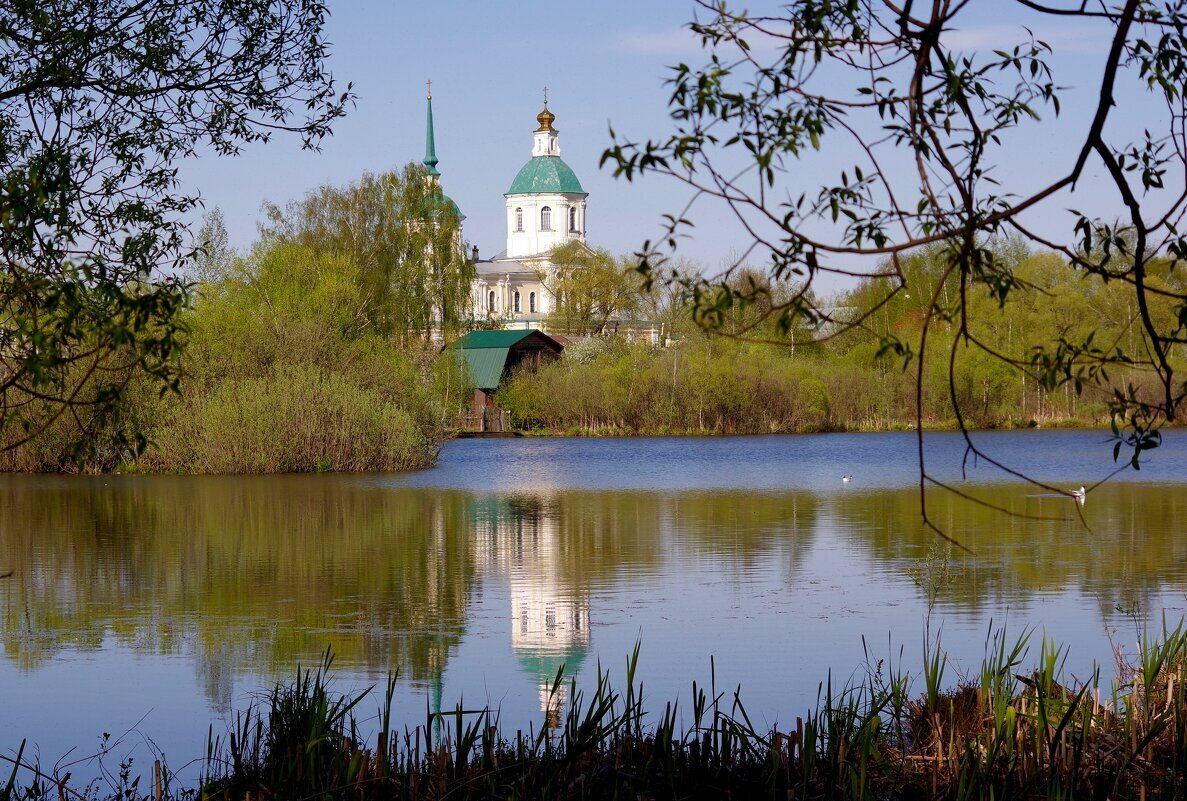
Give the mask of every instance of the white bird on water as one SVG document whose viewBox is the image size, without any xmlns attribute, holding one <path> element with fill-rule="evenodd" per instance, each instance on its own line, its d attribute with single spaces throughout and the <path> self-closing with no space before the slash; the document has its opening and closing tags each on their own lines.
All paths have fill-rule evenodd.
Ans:
<svg viewBox="0 0 1187 801">
<path fill-rule="evenodd" d="M 852 479 L 852 475 L 845 475 L 841 477 L 844 484 L 849 484 Z"/>
</svg>

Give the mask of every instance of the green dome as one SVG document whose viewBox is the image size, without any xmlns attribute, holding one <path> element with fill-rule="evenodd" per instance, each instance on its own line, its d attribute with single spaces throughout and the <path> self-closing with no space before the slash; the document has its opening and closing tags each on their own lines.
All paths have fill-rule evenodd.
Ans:
<svg viewBox="0 0 1187 801">
<path fill-rule="evenodd" d="M 445 214 L 450 215 L 460 220 L 466 219 L 455 202 L 448 196 L 442 194 L 440 204 L 433 204 L 434 208 L 430 209 L 428 216 L 434 218 L 438 217 L 440 213 L 444 212 Z"/>
<path fill-rule="evenodd" d="M 586 194 L 573 170 L 559 156 L 535 156 L 518 173 L 507 193 L 508 195 L 558 193 Z"/>
<path fill-rule="evenodd" d="M 539 683 L 552 683 L 560 667 L 565 666 L 564 677 L 565 684 L 577 674 L 587 655 L 588 645 L 571 644 L 567 647 L 557 649 L 529 648 L 516 649 L 517 660 L 526 673 L 533 676 Z"/>
<path fill-rule="evenodd" d="M 448 196 L 443 196 L 443 201 L 451 214 L 459 219 L 465 219 L 465 216 L 461 212 L 457 204 Z"/>
</svg>

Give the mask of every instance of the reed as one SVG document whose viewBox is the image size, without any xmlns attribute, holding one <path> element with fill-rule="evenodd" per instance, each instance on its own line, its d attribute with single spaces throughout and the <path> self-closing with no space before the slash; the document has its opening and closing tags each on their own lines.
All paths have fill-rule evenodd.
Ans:
<svg viewBox="0 0 1187 801">
<path fill-rule="evenodd" d="M 355 714 L 368 692 L 348 697 L 332 692 L 329 656 L 316 670 L 305 670 L 237 717 L 229 736 L 209 738 L 203 778 L 196 789 L 174 791 L 168 770 L 159 767 L 149 790 L 127 782 L 111 798 L 301 799 L 473 799 L 698 798 L 859 799 L 1178 799 L 1187 791 L 1187 695 L 1184 691 L 1187 636 L 1183 623 L 1142 640 L 1105 694 L 1096 668 L 1083 683 L 1065 673 L 1066 650 L 1043 637 L 1035 669 L 1018 673 L 1029 651 L 1030 631 L 1010 639 L 1004 631 L 991 632 L 980 669 L 971 679 L 937 691 L 932 685 L 946 656 L 924 668 L 925 691 L 915 697 L 901 660 L 872 660 L 860 678 L 838 688 L 830 677 L 821 684 L 815 705 L 786 728 L 757 730 L 736 691 L 719 691 L 713 669 L 708 687 L 694 683 L 687 713 L 674 701 L 653 715 L 636 678 L 639 648 L 628 658 L 625 691 L 616 690 L 599 664 L 593 687 L 583 691 L 570 681 L 568 710 L 527 731 L 505 732 L 490 708 L 427 714 L 422 724 L 397 729 L 391 715 L 396 678 L 387 681 L 374 742 L 364 738 Z M 84 797 L 16 756 L 0 799 Z M 566 677 L 558 673 L 552 691 L 558 698 Z"/>
</svg>

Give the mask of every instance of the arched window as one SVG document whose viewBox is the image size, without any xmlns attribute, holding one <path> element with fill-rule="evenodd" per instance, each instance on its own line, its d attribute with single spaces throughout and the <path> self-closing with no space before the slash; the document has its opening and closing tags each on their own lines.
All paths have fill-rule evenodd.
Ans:
<svg viewBox="0 0 1187 801">
<path fill-rule="evenodd" d="M 516 208 L 515 211 L 515 229 L 518 233 L 523 231 L 523 212 L 522 208 Z"/>
<path fill-rule="evenodd" d="M 575 205 L 569 208 L 569 228 L 570 232 L 577 232 L 577 209 Z"/>
<path fill-rule="evenodd" d="M 518 314 L 521 312 L 521 296 L 518 290 L 514 294 L 514 312 Z"/>
<path fill-rule="evenodd" d="M 529 309 L 530 313 L 534 313 L 537 311 L 536 304 L 536 293 L 532 291 L 529 295 Z"/>
<path fill-rule="evenodd" d="M 495 293 L 493 290 L 488 293 L 488 312 L 495 312 Z"/>
<path fill-rule="evenodd" d="M 541 230 L 547 231 L 552 230 L 551 225 L 551 208 L 546 206 L 541 209 Z"/>
</svg>

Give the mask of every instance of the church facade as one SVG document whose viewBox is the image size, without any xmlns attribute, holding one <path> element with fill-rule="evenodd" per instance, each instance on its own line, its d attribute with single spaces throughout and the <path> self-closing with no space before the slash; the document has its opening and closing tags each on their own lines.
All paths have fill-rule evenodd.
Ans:
<svg viewBox="0 0 1187 801">
<path fill-rule="evenodd" d="M 538 328 L 555 309 L 555 298 L 550 288 L 555 286 L 556 269 L 549 258 L 553 249 L 572 242 L 585 243 L 587 195 L 574 171 L 560 157 L 559 131 L 553 125 L 556 119 L 546 102 L 536 118 L 538 126 L 533 133 L 531 156 L 518 172 L 504 196 L 506 215 L 506 247 L 491 259 L 479 259 L 477 247 L 473 252 L 476 274 L 470 294 L 474 321 L 500 322 L 506 328 Z M 438 178 L 430 95 L 428 109 L 425 165 L 434 180 Z"/>
<path fill-rule="evenodd" d="M 536 325 L 554 310 L 555 298 L 549 288 L 555 286 L 555 269 L 548 256 L 556 248 L 574 241 L 584 244 L 588 192 L 584 191 L 576 175 L 560 156 L 559 133 L 553 125 L 556 118 L 546 105 L 537 117 L 538 126 L 534 133 L 530 160 L 519 170 L 505 195 L 506 223 L 506 245 L 503 251 L 491 259 L 477 261 L 473 300 L 476 318 L 496 319 L 526 325 Z"/>
</svg>

